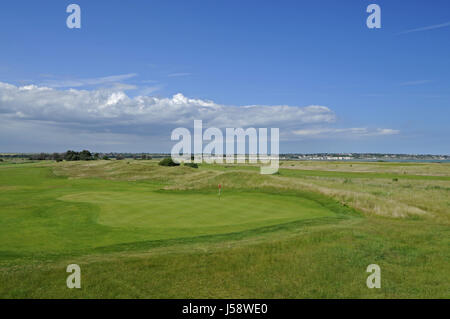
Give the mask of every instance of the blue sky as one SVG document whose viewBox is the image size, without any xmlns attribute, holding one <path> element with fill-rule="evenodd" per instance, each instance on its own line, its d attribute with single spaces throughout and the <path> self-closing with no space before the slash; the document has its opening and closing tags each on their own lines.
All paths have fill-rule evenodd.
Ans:
<svg viewBox="0 0 450 319">
<path fill-rule="evenodd" d="M 0 13 L 0 83 L 0 152 L 57 151 L 86 148 L 97 151 L 163 152 L 171 149 L 170 133 L 175 126 L 191 126 L 196 115 L 210 125 L 222 126 L 238 123 L 243 126 L 280 127 L 281 152 L 377 152 L 450 154 L 450 1 L 249 1 L 81 1 L 16 1 L 2 2 Z M 82 12 L 82 28 L 78 30 L 66 28 L 66 8 L 71 2 L 80 5 Z M 382 29 L 368 29 L 366 8 L 371 2 L 381 6 Z M 206 107 L 209 111 L 198 111 Z"/>
</svg>

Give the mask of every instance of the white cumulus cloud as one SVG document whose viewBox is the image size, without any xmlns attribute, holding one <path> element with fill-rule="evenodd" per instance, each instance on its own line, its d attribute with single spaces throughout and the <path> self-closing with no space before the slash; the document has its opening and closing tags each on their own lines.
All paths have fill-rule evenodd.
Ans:
<svg viewBox="0 0 450 319">
<path fill-rule="evenodd" d="M 131 98 L 123 91 L 111 89 L 87 90 L 70 89 L 66 90 L 58 90 L 53 88 L 31 85 L 22 87 L 0 82 L 0 113 L 23 119 L 50 121 L 60 123 L 68 122 L 81 124 L 94 122 L 98 125 L 131 125 L 135 124 L 144 125 L 158 124 L 173 125 L 187 125 L 192 124 L 194 120 L 204 120 L 209 126 L 226 127 L 265 126 L 274 125 L 289 127 L 313 123 L 327 123 L 335 121 L 335 114 L 328 107 L 315 105 L 303 107 L 282 105 L 272 106 L 260 105 L 238 106 L 231 106 L 218 104 L 212 101 L 189 98 L 180 93 L 168 98 L 163 98 L 147 96 L 139 96 Z"/>
</svg>

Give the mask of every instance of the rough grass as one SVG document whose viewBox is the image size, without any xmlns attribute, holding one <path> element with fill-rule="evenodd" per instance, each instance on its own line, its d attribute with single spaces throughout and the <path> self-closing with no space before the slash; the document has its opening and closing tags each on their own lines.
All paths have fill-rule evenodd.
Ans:
<svg viewBox="0 0 450 319">
<path fill-rule="evenodd" d="M 446 164 L 388 165 L 393 163 L 365 163 L 360 167 L 321 163 L 282 169 L 280 175 L 262 176 L 255 167 L 228 165 L 201 165 L 199 170 L 186 167 L 164 168 L 153 161 L 98 161 L 82 163 L 42 163 L 0 166 L 0 297 L 21 298 L 211 298 L 449 298 L 450 288 L 447 278 L 450 272 L 449 195 L 450 184 Z M 158 237 L 149 225 L 153 220 L 142 212 L 150 208 L 142 195 L 149 191 L 158 195 L 179 198 L 181 203 L 192 196 L 192 207 L 203 204 L 206 196 L 215 195 L 218 182 L 223 185 L 225 194 L 231 194 L 232 218 L 221 225 L 223 232 L 214 231 L 180 236 Z M 67 274 L 64 268 L 71 263 L 79 263 L 82 269 L 82 290 L 69 290 L 65 284 Z M 366 266 L 373 263 L 379 264 L 382 270 L 382 289 L 366 288 Z M 211 218 L 204 215 L 195 222 L 183 221 L 181 216 L 175 216 L 174 224 L 193 226 L 202 222 L 212 229 L 224 220 L 220 214 Z M 320 211 L 333 213 L 319 218 L 298 218 L 296 204 L 310 212 L 319 203 Z M 266 219 L 267 213 L 287 208 L 284 220 Z M 168 228 L 170 219 L 162 220 L 163 235 L 177 232 Z M 240 229 L 242 219 L 260 221 Z M 177 204 L 169 203 L 157 209 L 171 211 Z M 404 171 L 408 177 L 393 181 L 393 177 Z M 256 207 L 255 216 L 248 215 Z M 197 217 L 192 209 L 191 220 Z"/>
</svg>

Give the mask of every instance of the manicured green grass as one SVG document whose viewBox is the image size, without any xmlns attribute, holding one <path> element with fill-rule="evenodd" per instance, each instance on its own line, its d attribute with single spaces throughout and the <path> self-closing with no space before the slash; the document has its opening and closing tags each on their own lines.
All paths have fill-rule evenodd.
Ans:
<svg viewBox="0 0 450 319">
<path fill-rule="evenodd" d="M 100 161 L 75 163 L 37 163 L 0 166 L 0 297 L 19 298 L 333 298 L 450 298 L 450 287 L 448 281 L 450 254 L 448 179 L 434 179 L 432 175 L 392 182 L 390 173 L 341 172 L 317 170 L 304 171 L 283 168 L 280 175 L 268 176 L 259 175 L 255 168 L 202 165 L 199 170 L 186 167 L 161 168 L 153 161 Z M 67 289 L 65 267 L 72 263 L 80 264 L 82 271 L 82 289 Z M 382 270 L 382 289 L 367 289 L 366 284 L 366 266 L 373 263 L 379 264 Z M 424 213 L 395 219 L 390 211 L 397 205 L 420 207 Z M 218 198 L 217 183 L 224 185 L 222 196 Z M 364 208 L 364 214 L 353 208 Z"/>
<path fill-rule="evenodd" d="M 319 201 L 307 198 L 304 194 L 275 194 L 250 191 L 227 190 L 219 197 L 216 189 L 175 191 L 160 190 L 161 186 L 143 182 L 111 181 L 93 178 L 85 179 L 70 179 L 54 176 L 50 167 L 3 167 L 0 179 L 2 190 L 0 197 L 1 212 L 0 217 L 0 241 L 2 245 L 0 256 L 10 255 L 25 256 L 30 253 L 40 255 L 60 253 L 67 254 L 118 244 L 147 241 L 194 237 L 208 235 L 233 233 L 302 220 L 331 217 L 336 217 L 336 213 L 326 207 Z"/>
<path fill-rule="evenodd" d="M 196 235 L 229 232 L 298 220 L 334 216 L 333 212 L 328 210 L 316 202 L 300 197 L 255 193 L 230 191 L 219 197 L 216 193 L 202 193 L 187 191 L 150 192 L 144 189 L 136 187 L 128 187 L 118 192 L 95 192 L 71 194 L 58 198 L 64 201 L 89 203 L 99 208 L 97 220 L 98 224 L 114 227 L 127 227 L 147 230 L 149 239 L 174 238 Z"/>
</svg>

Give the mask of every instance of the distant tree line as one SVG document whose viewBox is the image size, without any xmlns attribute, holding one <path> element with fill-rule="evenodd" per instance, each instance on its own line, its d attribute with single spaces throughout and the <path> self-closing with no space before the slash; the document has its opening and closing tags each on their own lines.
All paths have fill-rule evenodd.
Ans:
<svg viewBox="0 0 450 319">
<path fill-rule="evenodd" d="M 97 153 L 93 154 L 89 151 L 88 150 L 84 150 L 80 152 L 69 150 L 64 155 L 64 160 L 69 161 L 81 161 L 98 160 L 99 158 L 99 154 Z"/>
<path fill-rule="evenodd" d="M 66 161 L 79 161 L 102 160 L 116 159 L 117 160 L 131 159 L 138 160 L 151 160 L 154 158 L 161 158 L 166 157 L 161 153 L 150 154 L 148 153 L 117 153 L 113 152 L 105 153 L 95 153 L 85 150 L 79 152 L 71 150 L 61 153 L 57 152 L 51 153 L 47 153 L 43 152 L 39 153 L 14 153 L 10 154 L 6 153 L 0 153 L 0 161 L 9 160 L 19 159 L 35 161 L 43 160 Z"/>
<path fill-rule="evenodd" d="M 85 150 L 78 152 L 71 150 L 66 151 L 68 152 L 62 153 L 47 153 L 31 154 L 29 157 L 30 160 L 51 160 L 60 161 L 64 160 L 69 161 L 81 161 L 96 160 L 100 159 L 100 155 L 98 153 L 92 154 L 89 150 Z"/>
<path fill-rule="evenodd" d="M 27 158 L 30 160 L 42 160 L 67 161 L 79 161 L 104 160 L 108 160 L 114 158 L 117 160 L 123 160 L 126 158 L 132 158 L 136 160 L 151 160 L 152 156 L 145 154 L 116 153 L 92 153 L 88 150 L 83 150 L 80 152 L 69 150 L 63 153 L 45 153 L 29 154 L 27 155 L 23 154 L 5 155 L 5 157 L 10 158 Z"/>
</svg>

